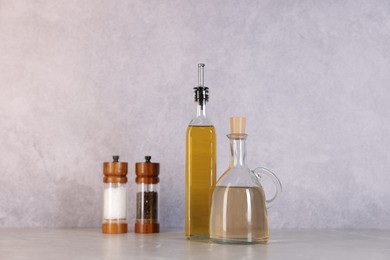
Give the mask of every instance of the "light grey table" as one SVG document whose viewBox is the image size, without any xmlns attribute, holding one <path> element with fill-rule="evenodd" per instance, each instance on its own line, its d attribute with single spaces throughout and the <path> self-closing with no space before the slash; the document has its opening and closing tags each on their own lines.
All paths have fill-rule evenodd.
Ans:
<svg viewBox="0 0 390 260">
<path fill-rule="evenodd" d="M 271 239 L 267 245 L 223 245 L 210 243 L 206 241 L 201 242 L 184 240 L 183 232 L 169 231 L 151 235 L 143 235 L 131 233 L 120 235 L 102 235 L 99 229 L 0 229 L 0 260 L 17 259 L 60 259 L 127 259 L 254 259 L 264 260 L 269 259 L 344 259 L 350 260 L 369 259 L 390 259 L 390 231 L 374 231 L 370 230 L 360 231 L 322 230 L 277 230 L 271 231 Z"/>
</svg>

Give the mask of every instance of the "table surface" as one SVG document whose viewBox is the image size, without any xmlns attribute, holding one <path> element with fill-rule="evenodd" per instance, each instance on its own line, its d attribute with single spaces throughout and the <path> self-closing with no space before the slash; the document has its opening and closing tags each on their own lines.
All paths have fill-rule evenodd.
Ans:
<svg viewBox="0 0 390 260">
<path fill-rule="evenodd" d="M 60 259 L 141 259 L 263 259 L 352 259 L 356 260 L 363 259 L 390 259 L 390 231 L 370 230 L 275 230 L 271 231 L 271 238 L 268 244 L 250 245 L 226 245 L 216 244 L 206 241 L 190 241 L 185 239 L 181 231 L 166 231 L 158 234 L 144 235 L 131 233 L 120 235 L 103 235 L 99 229 L 0 229 L 0 259 Z"/>
</svg>

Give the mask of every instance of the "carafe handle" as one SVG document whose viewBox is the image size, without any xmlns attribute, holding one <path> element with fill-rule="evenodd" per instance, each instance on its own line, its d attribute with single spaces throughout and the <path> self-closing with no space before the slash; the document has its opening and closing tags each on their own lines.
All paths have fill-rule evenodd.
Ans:
<svg viewBox="0 0 390 260">
<path fill-rule="evenodd" d="M 272 197 L 271 199 L 266 199 L 266 207 L 267 209 L 272 207 L 276 199 L 281 192 L 282 190 L 282 185 L 280 181 L 274 173 L 267 169 L 263 167 L 260 167 L 256 168 L 252 171 L 253 173 L 257 178 L 260 184 L 261 180 L 261 178 L 265 175 L 270 178 L 273 182 L 275 186 L 275 193 Z"/>
</svg>

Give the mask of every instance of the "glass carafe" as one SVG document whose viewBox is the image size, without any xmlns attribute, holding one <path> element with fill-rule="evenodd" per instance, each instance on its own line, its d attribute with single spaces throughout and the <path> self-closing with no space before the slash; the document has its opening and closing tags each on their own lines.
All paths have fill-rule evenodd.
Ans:
<svg viewBox="0 0 390 260">
<path fill-rule="evenodd" d="M 221 176 L 217 183 L 213 193 L 210 217 L 210 237 L 211 241 L 219 243 L 236 244 L 245 244 L 266 243 L 269 238 L 269 234 L 267 208 L 270 208 L 282 189 L 279 179 L 270 171 L 262 167 L 257 168 L 253 170 L 249 169 L 246 162 L 246 140 L 245 127 L 246 119 L 243 117 L 231 117 L 231 134 L 227 135 L 230 140 L 231 156 L 231 160 L 230 165 L 226 172 Z M 275 185 L 275 193 L 270 199 L 266 199 L 261 182 L 264 177 L 270 178 Z"/>
</svg>

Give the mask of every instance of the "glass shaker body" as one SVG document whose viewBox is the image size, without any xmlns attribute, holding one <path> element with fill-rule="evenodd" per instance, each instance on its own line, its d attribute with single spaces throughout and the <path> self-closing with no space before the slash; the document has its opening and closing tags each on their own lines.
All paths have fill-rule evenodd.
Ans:
<svg viewBox="0 0 390 260">
<path fill-rule="evenodd" d="M 123 162 L 119 162 L 119 156 L 113 156 L 114 160 L 113 162 L 107 162 L 103 164 L 104 172 L 104 176 L 103 180 L 104 184 L 103 201 L 103 218 L 102 231 L 103 233 L 114 234 L 127 233 L 128 228 L 127 223 L 127 218 L 126 214 L 127 210 L 127 163 Z"/>
<path fill-rule="evenodd" d="M 136 225 L 151 224 L 158 224 L 158 216 L 159 200 L 158 196 L 159 192 L 159 184 L 153 184 L 139 183 L 136 197 L 137 202 L 136 209 Z"/>
<path fill-rule="evenodd" d="M 126 200 L 127 196 L 127 189 L 126 184 L 118 183 L 106 183 L 104 190 L 103 223 L 115 223 L 119 224 L 123 223 L 127 223 L 126 212 L 127 204 Z"/>
<path fill-rule="evenodd" d="M 159 223 L 158 219 L 159 209 L 159 163 L 151 163 L 151 156 L 145 156 L 146 161 L 142 162 L 136 163 L 135 171 L 137 176 L 135 180 L 137 184 L 136 205 L 136 214 L 135 229 L 134 229 L 136 233 L 159 233 Z"/>
</svg>

